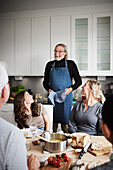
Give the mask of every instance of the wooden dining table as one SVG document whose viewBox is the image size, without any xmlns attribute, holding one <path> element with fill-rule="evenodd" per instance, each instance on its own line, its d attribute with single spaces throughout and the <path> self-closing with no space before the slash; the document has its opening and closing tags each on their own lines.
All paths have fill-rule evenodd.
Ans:
<svg viewBox="0 0 113 170">
<path fill-rule="evenodd" d="M 101 144 L 102 144 L 103 148 L 103 152 L 105 147 L 105 151 L 108 150 L 108 151 L 104 153 L 104 152 L 98 154 L 92 153 L 88 150 L 88 152 L 83 155 L 81 159 L 84 163 L 84 165 L 81 169 L 81 170 L 83 169 L 85 170 L 87 165 L 91 162 L 96 162 L 100 161 L 101 163 L 102 164 L 103 164 L 110 161 L 109 158 L 110 151 L 112 146 L 111 143 L 106 140 L 104 136 L 91 136 L 92 143 L 93 142 L 97 142 Z M 27 151 L 27 156 L 30 156 L 32 154 L 36 155 L 40 158 L 44 156 L 51 157 L 49 156 L 53 156 L 57 154 L 62 154 L 60 153 L 50 153 L 46 151 L 42 152 L 42 150 L 40 146 L 41 145 L 35 145 L 32 143 L 32 139 L 30 138 L 26 138 L 26 144 L 29 145 L 29 149 Z M 78 157 L 80 153 L 76 153 L 76 150 L 70 146 L 70 143 L 67 148 L 64 152 L 67 153 L 68 157 L 72 159 L 73 160 L 72 163 L 74 163 L 77 159 L 78 161 Z"/>
</svg>

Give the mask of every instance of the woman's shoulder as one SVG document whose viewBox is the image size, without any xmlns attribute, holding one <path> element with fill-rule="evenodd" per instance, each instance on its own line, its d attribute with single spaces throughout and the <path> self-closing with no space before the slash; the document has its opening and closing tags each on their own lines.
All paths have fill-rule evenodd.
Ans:
<svg viewBox="0 0 113 170">
<path fill-rule="evenodd" d="M 43 106 L 41 103 L 37 103 L 39 109 L 40 111 Z"/>
<path fill-rule="evenodd" d="M 101 112 L 103 105 L 99 100 L 94 106 L 96 110 L 100 110 Z"/>
<path fill-rule="evenodd" d="M 96 105 L 102 107 L 104 105 L 99 101 L 95 104 L 98 104 Z"/>
<path fill-rule="evenodd" d="M 38 103 L 38 105 L 40 113 L 44 115 L 44 114 L 48 114 L 47 113 L 44 106 L 42 105 L 44 104 Z"/>
</svg>

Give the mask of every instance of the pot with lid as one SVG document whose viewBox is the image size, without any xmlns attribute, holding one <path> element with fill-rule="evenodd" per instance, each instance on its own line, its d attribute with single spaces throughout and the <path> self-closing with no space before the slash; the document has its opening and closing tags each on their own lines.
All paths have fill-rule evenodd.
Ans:
<svg viewBox="0 0 113 170">
<path fill-rule="evenodd" d="M 56 153 L 65 151 L 67 148 L 67 142 L 68 144 L 67 138 L 68 138 L 65 134 L 55 133 L 48 133 L 46 132 L 43 134 L 45 138 L 49 140 L 51 142 L 44 141 L 43 144 L 43 149 L 53 153 Z M 41 145 L 42 147 L 42 143 L 41 141 Z"/>
</svg>

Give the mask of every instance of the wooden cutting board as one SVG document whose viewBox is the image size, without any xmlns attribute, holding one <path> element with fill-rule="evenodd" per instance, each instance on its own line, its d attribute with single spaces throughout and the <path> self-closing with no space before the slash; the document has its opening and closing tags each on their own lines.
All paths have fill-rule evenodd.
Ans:
<svg viewBox="0 0 113 170">
<path fill-rule="evenodd" d="M 112 145 L 111 144 L 104 136 L 99 137 L 101 136 L 91 136 L 92 142 L 96 142 L 100 143 L 103 147 L 103 149 L 99 151 L 94 151 L 89 148 L 88 151 L 96 156 L 99 156 L 105 154 L 110 153 Z"/>
<path fill-rule="evenodd" d="M 101 150 L 99 151 L 92 151 L 91 149 L 87 150 L 94 155 L 97 156 L 103 155 L 109 153 L 110 153 L 111 149 L 111 147 L 107 148 L 109 147 L 106 147 Z"/>
<path fill-rule="evenodd" d="M 43 170 L 69 170 L 70 167 L 73 163 L 73 159 L 71 158 L 70 157 L 68 162 L 62 162 L 62 166 L 60 167 L 56 167 L 52 165 L 48 165 L 40 169 Z"/>
</svg>

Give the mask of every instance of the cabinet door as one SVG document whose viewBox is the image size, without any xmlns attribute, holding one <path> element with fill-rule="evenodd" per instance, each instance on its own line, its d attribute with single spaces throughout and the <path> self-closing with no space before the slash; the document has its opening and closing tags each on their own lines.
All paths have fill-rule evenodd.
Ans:
<svg viewBox="0 0 113 170">
<path fill-rule="evenodd" d="M 99 75 L 108 76 L 113 75 L 113 53 L 112 49 L 113 45 L 113 13 L 95 13 L 93 17 L 93 34 L 94 32 L 93 37 L 94 42 L 93 49 L 93 56 L 94 70 L 93 74 L 95 75 Z"/>
<path fill-rule="evenodd" d="M 28 18 L 24 18 L 26 19 L 16 19 L 15 22 L 15 75 L 24 75 L 22 76 L 30 75 L 30 63 L 31 65 L 30 60 L 30 19 Z"/>
<path fill-rule="evenodd" d="M 68 54 L 68 58 L 70 58 L 70 16 L 52 16 L 51 19 L 51 60 L 55 59 L 54 58 L 54 49 L 57 44 L 62 43 L 66 45 L 67 46 Z"/>
<path fill-rule="evenodd" d="M 3 20 L 1 21 L 0 19 L 0 60 L 6 62 L 8 66 L 8 75 L 14 75 L 14 20 Z"/>
<path fill-rule="evenodd" d="M 72 57 L 75 62 L 77 65 L 81 75 L 84 76 L 92 75 L 92 65 L 93 67 L 92 58 L 92 15 L 90 14 L 84 14 L 80 15 L 73 15 L 72 18 Z"/>
<path fill-rule="evenodd" d="M 50 17 L 40 17 L 36 18 L 32 18 L 32 32 L 31 30 L 32 34 L 32 58 L 31 63 L 32 67 L 31 69 L 32 75 L 37 76 L 42 76 L 44 75 L 44 71 L 46 63 L 49 61 L 50 61 Z"/>
</svg>

